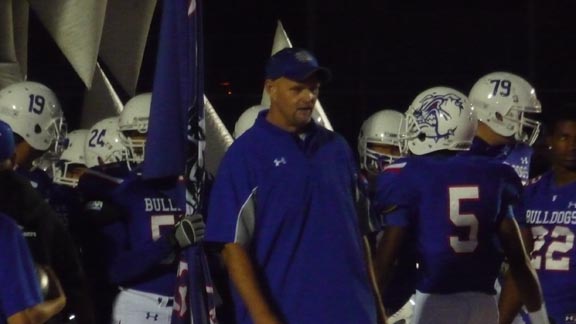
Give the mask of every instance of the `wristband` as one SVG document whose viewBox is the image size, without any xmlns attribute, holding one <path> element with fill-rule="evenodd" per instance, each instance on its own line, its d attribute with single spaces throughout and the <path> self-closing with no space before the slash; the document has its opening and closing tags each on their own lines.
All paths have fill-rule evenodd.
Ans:
<svg viewBox="0 0 576 324">
<path fill-rule="evenodd" d="M 539 310 L 534 312 L 529 312 L 528 314 L 532 324 L 549 324 L 549 322 L 546 309 L 544 304 L 542 304 Z"/>
</svg>

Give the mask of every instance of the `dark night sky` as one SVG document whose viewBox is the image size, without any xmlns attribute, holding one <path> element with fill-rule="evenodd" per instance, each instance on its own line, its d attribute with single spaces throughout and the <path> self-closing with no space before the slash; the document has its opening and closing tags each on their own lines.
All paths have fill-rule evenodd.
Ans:
<svg viewBox="0 0 576 324">
<path fill-rule="evenodd" d="M 270 53 L 277 18 L 281 20 L 294 46 L 309 48 L 316 54 L 321 64 L 333 69 L 333 80 L 322 88 L 320 99 L 334 127 L 354 145 L 361 122 L 376 110 L 390 108 L 403 111 L 420 91 L 436 85 L 451 86 L 466 93 L 480 76 L 496 70 L 505 70 L 522 75 L 535 86 L 546 113 L 563 102 L 576 100 L 576 22 L 576 2 L 568 0 L 512 0 L 456 1 L 310 0 L 306 1 L 204 0 L 206 94 L 229 128 L 244 109 L 259 102 L 262 89 L 264 64 Z M 29 34 L 36 47 L 30 49 L 29 79 L 46 83 L 55 90 L 61 99 L 72 128 L 78 119 L 78 108 L 82 99 L 83 86 L 33 15 Z M 137 92 L 151 91 L 158 29 L 157 14 L 151 32 Z M 129 99 L 121 93 L 122 100 Z M 221 85 L 225 80 L 230 86 Z"/>
</svg>

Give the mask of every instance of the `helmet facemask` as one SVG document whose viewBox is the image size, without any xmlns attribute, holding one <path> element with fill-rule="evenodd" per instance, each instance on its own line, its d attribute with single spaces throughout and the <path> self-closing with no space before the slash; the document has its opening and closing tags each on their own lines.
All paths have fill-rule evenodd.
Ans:
<svg viewBox="0 0 576 324">
<path fill-rule="evenodd" d="M 129 169 L 132 169 L 133 166 L 141 164 L 144 160 L 145 156 L 145 147 L 150 115 L 151 97 L 151 93 L 144 93 L 136 96 L 129 100 L 120 114 L 118 128 L 120 132 L 119 136 L 123 144 L 127 149 L 125 160 Z"/>
<path fill-rule="evenodd" d="M 78 184 L 79 178 L 86 166 L 82 164 L 70 162 L 70 161 L 61 160 L 54 163 L 52 167 L 53 178 L 53 182 L 55 183 L 72 187 L 76 187 Z"/>
<path fill-rule="evenodd" d="M 395 162 L 395 161 L 403 156 L 400 150 L 400 145 L 386 144 L 375 142 L 367 142 L 366 152 L 364 158 L 362 162 L 363 168 L 370 172 L 375 174 L 379 173 L 383 171 L 384 167 Z M 377 149 L 378 146 L 382 147 L 390 153 L 383 153 Z"/>
<path fill-rule="evenodd" d="M 130 167 L 134 164 L 140 164 L 144 161 L 145 153 L 146 138 L 147 132 L 142 133 L 137 130 L 124 130 L 120 133 L 123 144 L 127 147 L 126 154 L 126 160 Z"/>
<path fill-rule="evenodd" d="M 58 159 L 52 163 L 52 167 L 53 181 L 56 183 L 73 187 L 77 186 L 79 177 L 83 172 L 86 167 L 85 150 L 85 144 L 89 131 L 84 129 L 81 129 L 70 132 L 63 140 L 59 141 L 59 152 Z"/>
</svg>

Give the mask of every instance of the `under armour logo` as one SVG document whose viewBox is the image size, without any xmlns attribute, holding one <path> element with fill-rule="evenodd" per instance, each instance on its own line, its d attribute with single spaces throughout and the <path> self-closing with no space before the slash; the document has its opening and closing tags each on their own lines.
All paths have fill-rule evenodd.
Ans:
<svg viewBox="0 0 576 324">
<path fill-rule="evenodd" d="M 529 162 L 528 157 L 522 157 L 521 159 L 521 163 L 524 164 L 528 164 Z"/>
<path fill-rule="evenodd" d="M 273 161 L 276 167 L 280 166 L 281 164 L 285 164 L 287 163 L 284 157 L 280 157 L 282 158 L 277 158 Z"/>
<path fill-rule="evenodd" d="M 158 314 L 151 315 L 150 311 L 149 313 L 148 311 L 146 314 L 146 319 L 151 319 L 151 318 L 155 321 L 159 320 L 158 319 L 159 314 L 158 316 Z"/>
<path fill-rule="evenodd" d="M 576 202 L 570 201 L 568 204 L 568 208 L 576 208 Z"/>
</svg>

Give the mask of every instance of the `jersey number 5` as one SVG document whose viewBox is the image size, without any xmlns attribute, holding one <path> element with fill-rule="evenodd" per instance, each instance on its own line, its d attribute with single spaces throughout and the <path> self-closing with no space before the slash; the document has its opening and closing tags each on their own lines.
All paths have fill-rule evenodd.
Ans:
<svg viewBox="0 0 576 324">
<path fill-rule="evenodd" d="M 174 215 L 170 214 L 168 215 L 155 215 L 151 216 L 151 221 L 152 239 L 155 241 L 159 239 L 162 235 L 161 231 L 161 227 L 167 227 L 172 228 L 175 224 L 175 219 Z"/>
<path fill-rule="evenodd" d="M 462 239 L 458 236 L 452 235 L 449 238 L 452 249 L 457 253 L 471 253 L 477 248 L 478 244 L 477 235 L 478 237 L 478 220 L 475 214 L 465 214 L 460 212 L 460 204 L 462 200 L 479 200 L 479 191 L 478 186 L 468 186 L 464 187 L 449 187 L 449 214 L 451 222 L 458 227 L 469 227 L 469 234 L 466 239 Z"/>
</svg>

